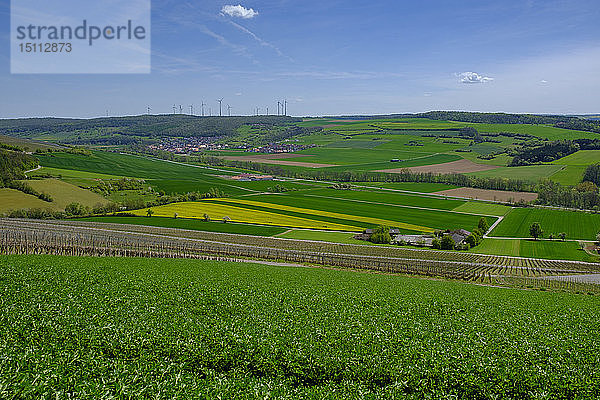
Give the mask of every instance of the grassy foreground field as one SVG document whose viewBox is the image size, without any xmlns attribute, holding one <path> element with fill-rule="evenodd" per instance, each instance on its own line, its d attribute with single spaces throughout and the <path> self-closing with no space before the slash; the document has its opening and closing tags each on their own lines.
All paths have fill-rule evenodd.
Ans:
<svg viewBox="0 0 600 400">
<path fill-rule="evenodd" d="M 166 259 L 74 258 L 51 256 L 0 256 L 0 396 L 7 398 L 101 397 L 134 398 L 395 398 L 520 399 L 597 398 L 600 394 L 598 319 L 600 297 L 475 286 L 460 283 L 334 270 Z"/>
</svg>

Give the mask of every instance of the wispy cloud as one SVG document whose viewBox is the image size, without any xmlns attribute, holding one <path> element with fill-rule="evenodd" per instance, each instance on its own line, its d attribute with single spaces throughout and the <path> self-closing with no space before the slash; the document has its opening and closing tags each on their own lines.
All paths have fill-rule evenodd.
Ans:
<svg viewBox="0 0 600 400">
<path fill-rule="evenodd" d="M 258 63 L 251 54 L 247 50 L 244 46 L 233 43 L 228 40 L 223 36 L 211 30 L 204 25 L 199 25 L 198 29 L 207 35 L 215 39 L 222 45 L 229 48 L 238 54 L 246 57 L 250 59 L 255 63 Z"/>
<path fill-rule="evenodd" d="M 239 4 L 235 6 L 233 5 L 226 5 L 222 7 L 221 14 L 230 16 L 235 18 L 250 19 L 255 17 L 260 13 L 251 8 L 246 8 Z"/>
<path fill-rule="evenodd" d="M 261 45 L 272 49 L 280 56 L 289 60 L 293 62 L 294 60 L 290 57 L 286 55 L 276 46 L 268 42 L 261 38 L 251 31 L 245 27 L 233 21 L 228 21 L 231 25 L 245 33 L 249 35 Z"/>
<path fill-rule="evenodd" d="M 406 75 L 400 73 L 378 72 L 352 71 L 318 71 L 314 70 L 310 71 L 288 71 L 276 73 L 275 76 L 279 78 L 301 78 L 322 79 L 327 80 L 350 79 L 364 80 L 379 79 L 402 78 Z"/>
<path fill-rule="evenodd" d="M 477 84 L 489 82 L 494 80 L 494 78 L 486 76 L 481 75 L 475 72 L 464 72 L 456 74 L 459 79 L 461 83 L 468 84 Z"/>
</svg>

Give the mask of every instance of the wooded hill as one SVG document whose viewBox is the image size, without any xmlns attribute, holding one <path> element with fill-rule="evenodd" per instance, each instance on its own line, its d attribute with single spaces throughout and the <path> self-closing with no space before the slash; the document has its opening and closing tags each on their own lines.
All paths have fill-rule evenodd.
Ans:
<svg viewBox="0 0 600 400">
<path fill-rule="evenodd" d="M 282 116 L 222 117 L 202 117 L 179 114 L 174 115 L 148 115 L 85 119 L 44 118 L 0 120 L 0 134 L 30 138 L 34 138 L 46 136 L 63 143 L 77 143 L 81 144 L 94 140 L 103 139 L 104 144 L 129 144 L 137 142 L 139 138 L 150 138 L 170 136 L 177 137 L 202 137 L 233 136 L 237 133 L 237 129 L 244 125 L 259 125 L 265 127 L 290 125 L 302 119 Z"/>
<path fill-rule="evenodd" d="M 24 171 L 35 168 L 38 164 L 36 159 L 33 157 L 24 153 L 0 149 L 0 187 L 4 187 L 8 183 L 14 180 L 24 178 Z"/>
</svg>

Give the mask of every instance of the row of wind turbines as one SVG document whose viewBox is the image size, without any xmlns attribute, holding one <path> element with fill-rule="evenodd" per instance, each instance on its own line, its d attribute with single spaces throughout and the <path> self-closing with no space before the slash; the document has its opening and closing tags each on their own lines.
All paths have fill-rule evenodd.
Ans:
<svg viewBox="0 0 600 400">
<path fill-rule="evenodd" d="M 287 116 L 287 107 L 288 103 L 286 99 L 282 101 L 277 101 L 277 116 Z M 205 115 L 205 108 L 208 104 L 203 101 L 201 103 L 201 116 L 212 116 L 212 108 L 208 107 L 208 115 Z M 173 114 L 183 114 L 183 106 L 174 104 L 173 107 Z M 219 116 L 222 117 L 223 115 L 223 102 L 224 98 L 222 98 L 215 101 L 219 103 Z M 228 103 L 226 106 L 227 116 L 231 116 L 231 112 L 232 108 Z M 190 105 L 189 108 L 190 112 L 189 115 L 194 115 L 194 105 Z M 261 109 L 260 107 L 256 107 L 254 115 L 259 116 Z M 147 115 L 150 115 L 151 111 L 151 107 L 147 105 Z M 267 106 L 265 115 L 269 115 L 269 107 Z"/>
</svg>

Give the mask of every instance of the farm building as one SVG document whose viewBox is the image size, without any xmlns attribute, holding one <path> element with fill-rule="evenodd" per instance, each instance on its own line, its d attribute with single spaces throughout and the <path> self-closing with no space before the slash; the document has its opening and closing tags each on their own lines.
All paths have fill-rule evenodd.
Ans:
<svg viewBox="0 0 600 400">
<path fill-rule="evenodd" d="M 354 239 L 361 240 L 369 241 L 371 237 L 371 236 L 374 232 L 374 229 L 369 228 L 364 230 L 363 233 L 354 236 Z M 391 236 L 396 235 L 398 235 L 401 231 L 397 228 L 392 228 L 388 231 Z"/>
<path fill-rule="evenodd" d="M 411 245 L 417 246 L 432 247 L 434 238 L 432 236 L 422 235 L 398 235 L 393 238 L 393 243 L 397 244 L 401 243 L 405 243 Z"/>
<path fill-rule="evenodd" d="M 447 234 L 451 236 L 457 246 L 463 244 L 467 237 L 471 235 L 471 232 L 467 231 L 463 229 L 459 229 L 459 230 L 452 231 L 448 233 Z"/>
</svg>

